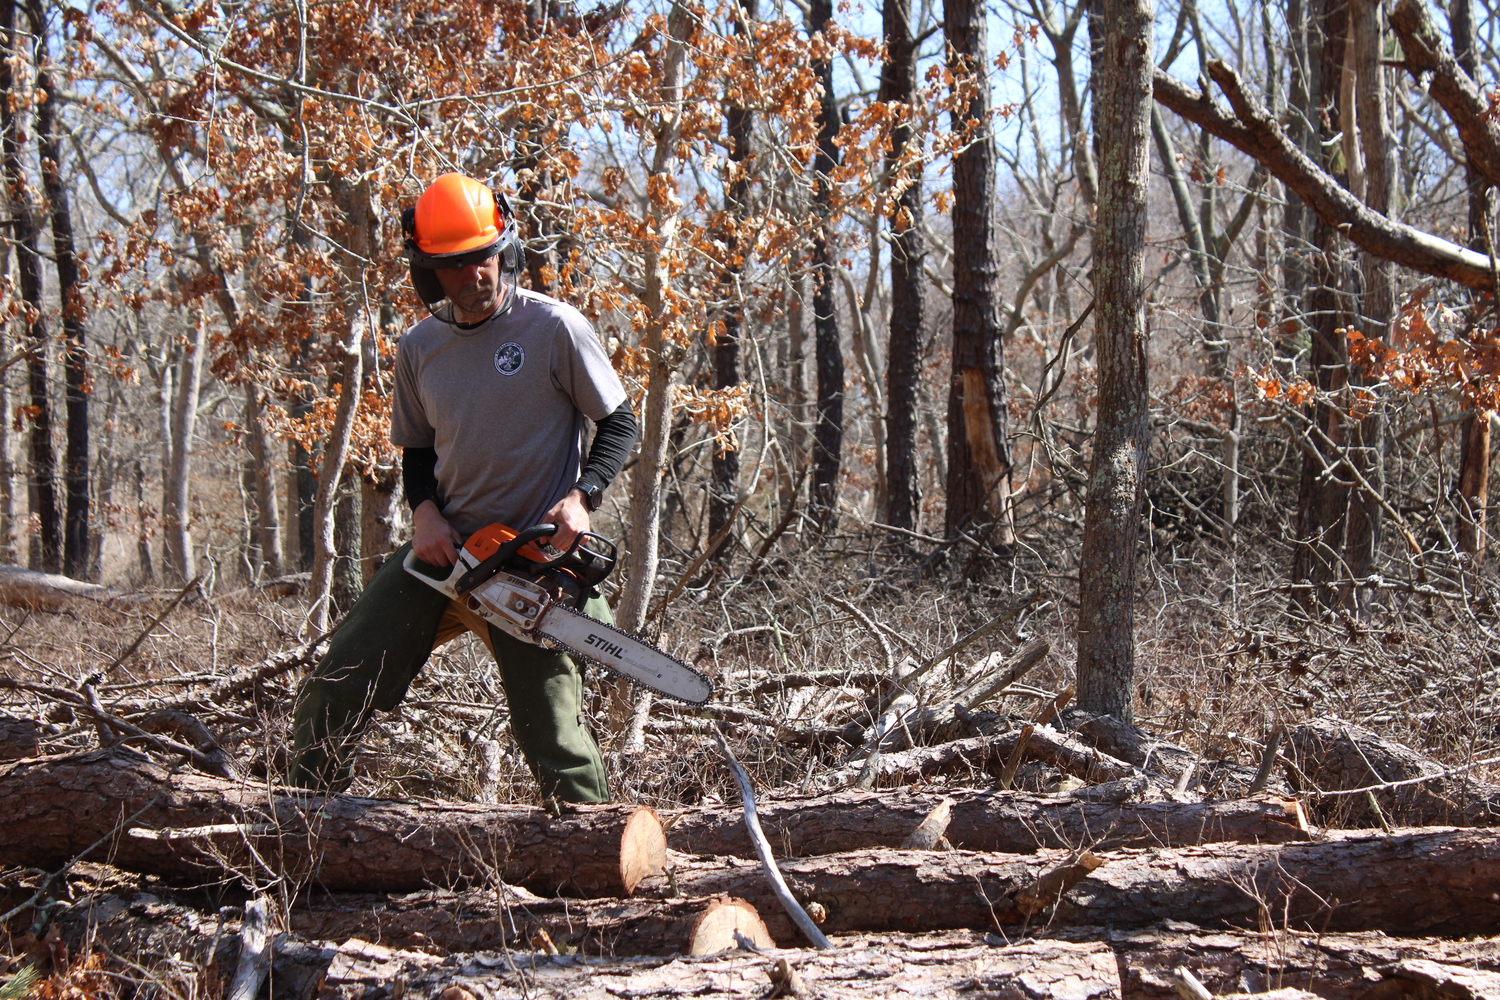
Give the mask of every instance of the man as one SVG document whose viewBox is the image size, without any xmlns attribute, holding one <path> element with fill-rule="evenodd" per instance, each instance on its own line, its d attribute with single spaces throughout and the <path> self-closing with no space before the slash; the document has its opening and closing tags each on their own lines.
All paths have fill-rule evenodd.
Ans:
<svg viewBox="0 0 1500 1000">
<path fill-rule="evenodd" d="M 293 785 L 342 789 L 350 780 L 348 760 L 374 709 L 393 710 L 433 649 L 467 630 L 480 635 L 500 666 L 514 736 L 545 796 L 575 802 L 607 802 L 609 793 L 601 754 L 580 717 L 583 699 L 581 667 L 569 656 L 513 638 L 403 570 L 407 548 L 431 567 L 451 567 L 467 535 L 496 521 L 520 529 L 545 522 L 557 525 L 551 544 L 564 549 L 590 527 L 590 516 L 634 443 L 637 425 L 624 390 L 587 320 L 572 307 L 517 286 L 523 251 L 508 204 L 479 181 L 452 172 L 436 179 L 402 218 L 412 283 L 433 314 L 410 329 L 400 341 L 395 369 L 391 438 L 403 451 L 403 485 L 413 513 L 413 539 L 383 564 L 335 634 L 327 654 L 300 687 L 294 721 Z M 583 609 L 598 620 L 612 621 L 607 604 L 595 595 Z M 581 460 L 584 417 L 597 425 L 593 445 Z"/>
</svg>

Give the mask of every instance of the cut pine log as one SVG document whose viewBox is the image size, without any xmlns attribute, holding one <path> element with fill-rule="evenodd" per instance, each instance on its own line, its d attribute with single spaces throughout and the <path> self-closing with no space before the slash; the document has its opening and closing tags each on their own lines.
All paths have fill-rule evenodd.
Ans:
<svg viewBox="0 0 1500 1000">
<path fill-rule="evenodd" d="M 1216 997 L 1238 994 L 1264 994 L 1281 986 L 1315 991 L 1325 1000 L 1360 1000 L 1394 963 L 1423 959 L 1493 972 L 1500 967 L 1500 939 L 1395 938 L 1381 933 L 1319 933 L 1280 929 L 1267 932 L 1213 931 L 1190 924 L 1173 923 L 1148 929 L 1103 932 L 1119 958 L 1124 996 L 1137 1000 L 1181 1000 L 1169 979 L 1172 969 L 1187 965 Z"/>
<path fill-rule="evenodd" d="M 173 876 L 201 875 L 205 871 L 241 871 L 257 880 L 269 873 L 328 890 L 410 890 L 497 879 L 543 892 L 585 896 L 629 896 L 642 879 L 663 869 L 666 846 L 659 820 L 649 808 L 625 805 L 571 807 L 556 816 L 532 807 L 391 801 L 344 795 L 324 795 L 167 769 L 133 753 L 116 751 L 27 760 L 0 766 L 0 800 L 7 804 L 7 821 L 0 825 L 0 855 L 10 864 L 53 868 L 92 847 L 88 860 L 105 860 L 127 870 Z"/>
<path fill-rule="evenodd" d="M 1025 902 L 1048 875 L 1077 862 L 1076 856 L 1055 850 L 1020 856 L 966 851 L 936 852 L 873 850 L 781 861 L 778 865 L 796 898 L 805 906 L 816 902 L 826 915 L 824 932 L 940 930 L 950 928 L 1089 925 L 1136 928 L 1162 920 L 1188 920 L 1216 926 L 1255 926 L 1268 910 L 1293 927 L 1384 931 L 1391 934 L 1494 934 L 1500 931 L 1500 829 L 1413 829 L 1386 836 L 1342 835 L 1306 844 L 1266 845 L 1219 844 L 1203 847 L 1113 851 L 1096 855 L 1101 864 L 1064 893 L 1057 905 L 1036 913 Z M 746 899 L 758 908 L 778 943 L 795 941 L 790 923 L 777 912 L 756 865 L 745 860 L 682 858 L 675 868 L 675 885 L 689 895 L 724 894 Z"/>
<path fill-rule="evenodd" d="M 1097 942 L 1029 941 L 1004 948 L 976 942 L 932 948 L 880 941 L 861 941 L 830 950 L 743 952 L 699 958 L 607 960 L 582 956 L 484 955 L 441 959 L 418 952 L 401 952 L 353 939 L 341 945 L 322 979 L 323 995 L 349 1000 L 374 1000 L 390 996 L 389 983 L 400 979 L 408 995 L 438 997 L 509 997 L 518 995 L 551 998 L 624 996 L 640 1000 L 675 1000 L 706 996 L 754 997 L 783 995 L 765 988 L 794 974 L 806 997 L 865 997 L 918 996 L 935 1000 L 962 1000 L 976 996 L 1033 1000 L 1119 1000 L 1119 977 L 1111 949 Z"/>
<path fill-rule="evenodd" d="M 434 953 L 512 950 L 546 950 L 546 943 L 566 953 L 639 955 L 710 954 L 739 947 L 740 937 L 759 947 L 774 947 L 774 942 L 754 906 L 742 900 L 719 897 L 657 900 L 625 899 L 544 899 L 511 887 L 460 891 L 438 890 L 399 895 L 346 894 L 332 897 L 313 896 L 291 910 L 288 929 L 304 938 L 336 941 L 357 938 L 396 948 L 417 948 Z"/>
<path fill-rule="evenodd" d="M 1082 947 L 1071 954 L 1118 969 L 1119 991 L 1101 994 L 1092 986 L 1067 994 L 1053 976 L 1073 962 L 1041 961 L 1046 952 L 1010 950 L 1003 936 L 979 931 L 843 936 L 829 952 L 723 955 L 736 964 L 691 960 L 675 964 L 690 985 L 695 968 L 733 973 L 719 982 L 744 987 L 735 995 L 762 996 L 766 983 L 764 971 L 782 955 L 811 973 L 826 998 L 860 994 L 883 998 L 892 987 L 922 986 L 921 997 L 972 998 L 976 996 L 1178 1000 L 1168 978 L 1173 968 L 1189 966 L 1214 994 L 1264 993 L 1278 987 L 1314 988 L 1324 1000 L 1357 1000 L 1398 963 L 1421 960 L 1493 973 L 1500 969 L 1500 939 L 1394 938 L 1381 933 L 1214 931 L 1178 921 L 1145 929 L 1068 928 L 1062 936 Z M 447 959 L 438 940 L 419 941 L 420 923 L 449 908 L 481 915 L 487 894 L 490 917 L 525 916 L 536 904 L 473 891 L 459 894 L 427 893 L 413 895 L 407 939 L 392 935 L 369 947 L 368 957 L 385 956 L 386 988 L 406 974 L 402 948 L 428 953 L 412 961 L 411 969 L 466 966 L 471 976 L 527 978 L 528 996 L 636 996 L 627 975 L 669 969 L 666 959 L 574 957 L 546 958 L 538 948 L 489 949 L 475 946 Z M 55 923 L 70 949 L 98 948 L 145 972 L 162 966 L 233 969 L 242 932 L 231 908 L 203 913 L 146 894 L 104 895 L 59 901 Z M 272 1000 L 312 997 L 337 954 L 344 952 L 346 974 L 352 974 L 354 955 L 367 947 L 342 936 L 325 943 L 307 938 L 296 929 L 275 939 Z M 1016 971 L 1035 970 L 1053 984 L 1042 991 L 1002 992 L 1011 980 L 978 978 L 965 985 L 959 970 L 978 958 L 982 971 L 993 958 L 1012 961 L 1030 956 Z M 826 976 L 821 970 L 840 967 L 845 955 L 863 962 L 868 981 Z M 368 983 L 352 977 L 326 996 L 373 996 Z M 618 992 L 577 992 L 579 984 L 622 986 Z M 365 897 L 378 911 L 402 903 L 399 899 Z M 521 992 L 513 981 L 510 989 L 477 995 L 515 996 Z M 357 897 L 343 897 L 343 908 L 353 911 Z M 583 901 L 584 908 L 609 905 L 606 901 Z M 408 996 L 443 996 L 438 989 Z M 1043 940 L 1034 943 L 1049 949 L 1058 942 Z M 1092 983 L 1098 971 L 1079 978 Z"/>
<path fill-rule="evenodd" d="M 886 791 L 876 792 L 843 791 L 824 795 L 761 800 L 756 804 L 763 829 L 779 856 L 806 856 L 875 848 L 898 848 L 945 798 L 951 800 L 945 836 L 954 847 L 967 850 L 1027 853 L 1046 848 L 1085 847 L 1094 851 L 1136 846 L 1184 846 L 1221 841 L 1279 843 L 1309 840 L 1311 835 L 1298 802 L 1279 799 L 1232 800 L 1203 803 L 1175 801 L 1143 782 L 1120 782 L 1057 795 L 971 790 L 939 792 Z M 663 815 L 670 847 L 692 854 L 754 857 L 754 850 L 744 829 L 740 808 L 702 807 Z"/>
</svg>

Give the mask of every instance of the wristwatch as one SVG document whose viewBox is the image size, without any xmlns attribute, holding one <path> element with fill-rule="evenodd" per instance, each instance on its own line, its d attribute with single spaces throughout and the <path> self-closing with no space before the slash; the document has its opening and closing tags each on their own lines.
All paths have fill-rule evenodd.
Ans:
<svg viewBox="0 0 1500 1000">
<path fill-rule="evenodd" d="M 578 490 L 583 493 L 589 512 L 596 512 L 602 504 L 603 492 L 602 487 L 592 483 L 581 480 L 574 484 L 572 488 Z"/>
</svg>

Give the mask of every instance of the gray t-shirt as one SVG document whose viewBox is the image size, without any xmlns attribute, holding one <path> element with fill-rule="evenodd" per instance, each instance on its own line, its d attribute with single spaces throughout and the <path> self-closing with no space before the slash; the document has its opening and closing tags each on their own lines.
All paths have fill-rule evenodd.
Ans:
<svg viewBox="0 0 1500 1000">
<path fill-rule="evenodd" d="M 583 416 L 596 421 L 617 409 L 627 394 L 588 321 L 575 308 L 543 295 L 520 288 L 510 308 L 472 330 L 462 330 L 433 316 L 416 324 L 400 339 L 396 363 L 390 439 L 399 447 L 434 447 L 438 456 L 436 475 L 445 502 L 444 517 L 464 535 L 496 521 L 521 530 L 534 524 L 569 490 L 580 474 Z"/>
</svg>

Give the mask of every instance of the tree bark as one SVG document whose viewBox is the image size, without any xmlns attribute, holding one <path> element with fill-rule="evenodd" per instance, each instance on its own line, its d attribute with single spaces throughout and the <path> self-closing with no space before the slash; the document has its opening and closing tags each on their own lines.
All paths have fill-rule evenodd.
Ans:
<svg viewBox="0 0 1500 1000">
<path fill-rule="evenodd" d="M 952 368 L 947 413 L 946 533 L 951 536 L 988 512 L 999 529 L 991 537 L 1001 545 L 1011 545 L 1008 478 L 1011 471 L 1004 380 L 1004 304 L 1000 297 L 996 203 L 998 199 L 995 145 L 991 128 L 982 126 L 971 142 L 954 158 L 952 211 L 954 255 Z M 949 46 L 951 70 L 955 76 L 985 78 L 988 61 L 985 5 L 968 0 L 944 0 L 944 30 Z M 990 88 L 980 85 L 964 111 L 954 114 L 954 130 L 962 130 L 970 119 L 987 123 L 990 113 Z"/>
<path fill-rule="evenodd" d="M 361 476 L 361 526 L 360 531 L 361 553 L 360 557 L 362 585 L 366 585 L 388 556 L 398 548 L 404 517 L 400 473 L 395 465 L 377 467 L 372 475 Z"/>
<path fill-rule="evenodd" d="M 56 493 L 56 457 L 52 437 L 52 404 L 48 389 L 50 337 L 43 308 L 43 288 L 35 194 L 26 175 L 24 164 L 25 124 L 16 109 L 30 103 L 19 96 L 21 90 L 31 91 L 32 81 L 16 79 L 15 66 L 27 66 L 16 22 L 21 0 L 5 0 L 0 3 L 0 29 L 4 34 L 6 58 L 0 61 L 0 89 L 7 97 L 0 110 L 0 151 L 13 221 L 11 235 L 17 254 L 18 286 L 23 300 L 29 398 L 28 412 L 30 465 L 29 483 L 33 512 L 40 522 L 33 543 L 33 568 L 55 573 L 62 569 L 63 533 Z"/>
<path fill-rule="evenodd" d="M 327 996 L 348 1000 L 375 1000 L 388 994 L 390 983 L 399 977 L 411 995 L 454 998 L 514 996 L 525 982 L 528 996 L 626 995 L 644 1000 L 677 1000 L 714 995 L 819 997 L 918 996 L 949 1000 L 975 996 L 1037 1000 L 1109 1000 L 1119 996 L 1119 975 L 1111 949 L 1101 942 L 1026 941 L 1000 948 L 971 936 L 943 943 L 862 938 L 843 947 L 816 951 L 730 952 L 695 960 L 550 958 L 544 955 L 518 956 L 510 971 L 497 968 L 492 971 L 468 961 L 446 960 L 416 951 L 399 952 L 354 939 L 341 945 L 321 979 Z"/>
<path fill-rule="evenodd" d="M 1477 562 L 1483 558 L 1487 547 L 1487 508 L 1493 411 L 1480 409 L 1463 420 L 1460 438 L 1457 541 L 1460 551 L 1468 554 Z M 1480 171 L 1483 165 L 1473 162 L 1473 154 L 1466 149 L 1465 175 L 1468 198 L 1468 244 L 1474 250 L 1485 251 L 1493 241 L 1490 220 L 1492 216 L 1492 185 Z M 1477 74 L 1475 27 L 1471 0 L 1453 0 L 1449 8 L 1454 58 L 1460 70 L 1472 79 Z M 1477 318 L 1485 307 L 1482 296 L 1471 292 L 1471 313 Z M 1435 32 L 1422 30 L 1420 18 L 1413 33 L 1435 38 Z M 1402 4 L 1403 12 L 1412 5 Z"/>
<path fill-rule="evenodd" d="M 1245 93 L 1236 73 L 1220 62 L 1212 62 L 1206 72 L 1230 101 L 1232 113 L 1227 112 L 1202 93 L 1196 93 L 1164 72 L 1157 70 L 1152 81 L 1155 99 L 1182 116 L 1258 160 L 1319 217 L 1359 247 L 1395 263 L 1426 274 L 1449 279 L 1465 287 L 1487 292 L 1493 285 L 1487 256 L 1373 212 L 1300 150 L 1289 139 L 1278 123 L 1260 104 Z"/>
<path fill-rule="evenodd" d="M 289 930 L 306 938 L 341 941 L 354 937 L 395 948 L 419 948 L 431 952 L 495 951 L 512 948 L 524 951 L 544 950 L 547 941 L 557 948 L 592 955 L 703 955 L 736 948 L 735 930 L 762 948 L 775 946 L 754 908 L 742 901 L 716 897 L 684 899 L 544 899 L 510 885 L 502 889 L 445 890 L 395 895 L 322 896 L 314 894 L 292 910 Z"/>
<path fill-rule="evenodd" d="M 726 189 L 725 213 L 729 223 L 724 240 L 729 264 L 724 268 L 723 283 L 726 306 L 723 318 L 723 331 L 713 348 L 713 384 L 716 389 L 727 389 L 741 383 L 740 345 L 744 324 L 744 313 L 740 277 L 744 270 L 742 255 L 746 249 L 740 237 L 740 227 L 749 210 L 750 176 L 754 112 L 732 102 L 726 109 L 726 129 L 729 142 L 730 179 Z M 712 461 L 712 477 L 709 500 L 708 539 L 716 538 L 726 527 L 739 495 L 740 457 L 738 443 L 716 446 Z M 741 0 L 735 22 L 736 37 L 748 46 L 751 36 L 750 22 L 756 18 L 756 0 Z M 716 562 L 723 563 L 735 548 L 726 540 L 710 557 Z"/>
<path fill-rule="evenodd" d="M 832 191 L 830 176 L 839 162 L 839 151 L 835 142 L 841 123 L 835 96 L 833 66 L 830 60 L 816 60 L 812 67 L 820 86 L 819 138 L 813 164 L 815 212 L 819 218 L 812 239 L 813 322 L 816 383 L 810 506 L 819 529 L 826 533 L 836 529 L 844 424 L 845 369 L 835 301 L 835 272 Z M 832 0 L 811 0 L 805 10 L 808 33 L 822 32 L 833 18 Z"/>
<path fill-rule="evenodd" d="M 26 9 L 32 33 L 40 101 L 36 107 L 42 185 L 48 202 L 52 237 L 52 257 L 58 277 L 64 344 L 64 369 L 66 429 L 64 461 L 63 574 L 80 579 L 88 578 L 90 567 L 90 479 L 88 333 L 67 188 L 62 182 L 62 155 L 56 118 L 58 99 L 50 67 L 45 13 L 41 0 L 28 0 Z"/>
<path fill-rule="evenodd" d="M 245 432 L 250 453 L 250 476 L 255 504 L 254 536 L 259 554 L 259 570 L 266 579 L 279 576 L 284 572 L 285 560 L 282 542 L 280 508 L 274 468 L 272 439 L 266 431 L 264 420 L 264 404 L 261 387 L 251 379 L 243 384 Z"/>
<path fill-rule="evenodd" d="M 949 801 L 950 815 L 945 837 L 957 849 L 1013 853 L 1084 846 L 1093 851 L 1143 845 L 1182 846 L 1220 841 L 1275 844 L 1312 838 L 1298 802 L 1278 799 L 1177 802 L 1147 788 L 1124 782 L 1057 795 L 972 790 L 863 792 L 851 791 L 757 802 L 757 812 L 766 836 L 778 853 L 788 856 L 820 855 L 873 848 L 899 848 L 927 815 L 942 802 Z M 703 807 L 664 815 L 670 846 L 688 853 L 755 857 L 739 808 Z"/>
<path fill-rule="evenodd" d="M 687 12 L 681 3 L 674 1 L 668 23 L 668 38 L 663 55 L 662 77 L 658 92 L 662 105 L 661 118 L 653 136 L 653 157 L 648 185 L 653 189 L 649 214 L 650 236 L 643 251 L 644 286 L 641 300 L 647 320 L 642 345 L 647 365 L 646 395 L 638 458 L 632 471 L 624 586 L 615 612 L 617 625 L 627 631 L 640 631 L 649 607 L 658 567 L 663 474 L 672 422 L 672 375 L 675 364 L 668 352 L 676 349 L 670 342 L 668 301 L 672 296 L 670 267 L 679 250 L 680 207 L 673 173 L 677 164 L 686 57 Z"/>
<path fill-rule="evenodd" d="M 1103 863 L 1058 896 L 1037 900 L 1027 896 L 1045 875 L 1070 869 L 1080 857 L 1072 852 L 1045 851 L 1030 855 L 870 850 L 778 862 L 792 893 L 805 905 L 816 902 L 826 910 L 825 932 L 1008 928 L 1032 925 L 1142 927 L 1166 920 L 1189 920 L 1208 927 L 1256 926 L 1267 911 L 1289 927 L 1339 931 L 1380 930 L 1390 934 L 1495 934 L 1500 928 L 1500 841 L 1495 830 L 1418 830 L 1375 836 L 1335 834 L 1320 842 L 1274 846 L 1226 844 L 1186 848 L 1114 851 L 1091 857 Z M 684 860 L 677 863 L 675 884 L 687 895 L 730 894 L 755 904 L 777 942 L 794 942 L 797 933 L 787 917 L 777 909 L 756 862 Z"/>
<path fill-rule="evenodd" d="M 189 485 L 198 406 L 207 342 L 206 320 L 202 315 L 189 318 L 192 325 L 190 338 L 180 343 L 176 352 L 178 370 L 169 413 L 170 436 L 165 444 L 168 460 L 163 472 L 164 489 L 162 522 L 166 564 L 179 583 L 191 578 L 195 560 L 189 522 L 190 508 Z"/>
<path fill-rule="evenodd" d="M 584 896 L 629 896 L 644 878 L 662 870 L 665 846 L 659 821 L 650 809 L 628 805 L 577 807 L 555 817 L 540 808 L 386 801 L 349 796 L 324 796 L 167 769 L 127 752 L 101 752 L 20 762 L 0 769 L 2 800 L 15 804 L 0 834 L 0 854 L 14 864 L 51 868 L 97 844 L 93 858 L 128 870 L 182 876 L 241 870 L 258 878 L 270 873 L 328 890 L 399 891 L 497 879 L 537 891 Z M 180 832 L 155 839 L 129 834 L 128 829 Z M 216 826 L 237 829 L 196 834 L 181 832 Z"/>
<path fill-rule="evenodd" d="M 343 283 L 342 361 L 338 372 L 339 398 L 333 423 L 324 441 L 314 505 L 315 540 L 308 597 L 310 625 L 315 632 L 327 631 L 337 551 L 335 541 L 335 512 L 361 394 L 363 375 L 363 340 L 376 321 L 367 304 L 370 298 L 365 292 L 365 264 L 375 243 L 378 214 L 373 210 L 372 197 L 365 181 L 339 192 L 347 252 L 340 261 Z"/>
<path fill-rule="evenodd" d="M 1289 729 L 1287 754 L 1295 763 L 1301 793 L 1309 794 L 1319 822 L 1342 827 L 1377 827 L 1388 823 L 1403 826 L 1446 824 L 1492 826 L 1500 819 L 1500 787 L 1488 785 L 1466 774 L 1452 774 L 1438 761 L 1359 725 L 1331 720 L 1312 720 Z M 1425 779 L 1416 783 L 1360 795 L 1320 797 L 1316 793 L 1366 788 L 1415 779 Z"/>
<path fill-rule="evenodd" d="M 922 163 L 902 171 L 900 164 L 913 135 L 910 124 L 903 120 L 894 126 L 885 160 L 889 185 L 891 298 L 886 379 L 887 424 L 886 445 L 886 521 L 899 528 L 914 529 L 920 517 L 920 467 L 917 460 L 918 398 L 924 328 L 923 267 L 926 251 L 921 226 L 923 207 Z M 882 13 L 887 52 L 881 75 L 879 101 L 910 106 L 916 86 L 915 45 L 911 31 L 911 0 L 884 0 Z"/>
<path fill-rule="evenodd" d="M 99 585 L 76 580 L 68 577 L 10 566 L 0 565 L 0 605 L 47 611 L 60 611 L 71 607 L 80 600 L 103 601 L 119 596 L 119 592 Z"/>
<path fill-rule="evenodd" d="M 1152 6 L 1150 0 L 1103 0 L 1105 25 L 1103 63 L 1094 68 L 1100 125 L 1099 202 L 1093 256 L 1099 391 L 1080 565 L 1080 612 L 1078 622 L 1078 705 L 1085 710 L 1110 714 L 1129 722 L 1132 716 L 1134 663 L 1133 610 L 1141 504 L 1143 499 L 1149 413 L 1147 390 L 1144 268 L 1149 123 L 1152 66 Z"/>
</svg>

